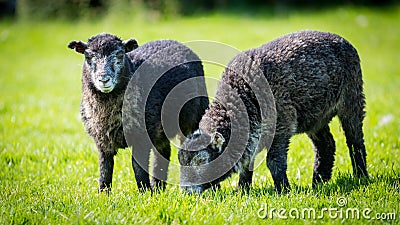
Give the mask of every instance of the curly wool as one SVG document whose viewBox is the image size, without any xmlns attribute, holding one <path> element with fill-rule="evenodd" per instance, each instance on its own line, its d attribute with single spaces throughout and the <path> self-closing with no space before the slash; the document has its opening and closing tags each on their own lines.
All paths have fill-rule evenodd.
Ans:
<svg viewBox="0 0 400 225">
<path fill-rule="evenodd" d="M 338 115 L 345 133 L 353 165 L 354 174 L 358 176 L 367 176 L 365 157 L 366 156 L 362 130 L 365 102 L 359 56 L 353 46 L 343 38 L 335 34 L 315 31 L 301 31 L 280 37 L 257 48 L 242 52 L 231 61 L 224 72 L 216 93 L 215 101 L 206 112 L 198 127 L 210 136 L 215 132 L 221 133 L 226 140 L 225 149 L 231 136 L 233 120 L 240 124 L 247 124 L 243 119 L 249 119 L 249 134 L 233 138 L 230 150 L 243 152 L 241 158 L 231 170 L 213 183 L 217 183 L 233 172 L 240 172 L 239 185 L 250 185 L 252 176 L 251 165 L 256 152 L 264 147 L 268 147 L 267 164 L 271 172 L 276 188 L 278 192 L 289 187 L 288 180 L 286 174 L 287 164 L 286 159 L 290 139 L 294 134 L 307 133 L 315 145 L 315 159 L 313 183 L 330 180 L 335 150 L 334 141 L 329 129 L 328 124 L 334 116 Z M 273 99 L 267 99 L 267 104 L 259 104 L 256 94 L 268 92 L 261 76 L 265 76 L 273 95 Z M 274 111 L 260 109 L 260 105 L 276 108 L 276 127 L 268 126 L 275 118 L 262 113 Z M 248 118 L 235 115 L 235 107 L 244 103 Z M 193 153 L 181 150 L 179 154 L 184 164 L 192 157 Z M 242 151 L 236 147 L 243 143 L 247 143 L 246 148 Z"/>
<path fill-rule="evenodd" d="M 139 114 L 129 114 L 138 117 L 146 117 L 146 126 L 153 142 L 167 149 L 169 156 L 169 140 L 163 135 L 164 131 L 161 125 L 161 107 L 166 96 L 178 83 L 191 77 L 204 76 L 203 69 L 200 59 L 188 48 L 179 42 L 171 40 L 159 40 L 157 41 L 149 42 L 127 53 L 125 58 L 123 71 L 119 78 L 119 82 L 114 90 L 109 93 L 102 93 L 94 86 L 88 65 L 85 63 L 83 67 L 82 80 L 82 90 L 81 113 L 82 120 L 86 130 L 94 140 L 99 151 L 100 175 L 100 190 L 111 187 L 111 183 L 113 167 L 114 162 L 112 157 L 117 153 L 118 149 L 128 147 L 124 134 L 122 119 L 122 111 L 125 92 L 133 75 L 138 76 L 146 76 L 146 74 L 134 74 L 140 65 L 147 60 L 154 54 L 172 46 L 178 46 L 187 49 L 186 53 L 197 59 L 196 61 L 176 66 L 172 70 L 167 72 L 157 84 L 147 100 L 146 115 L 142 115 L 142 111 L 132 108 L 127 109 L 133 112 L 139 111 Z M 198 123 L 208 104 L 208 98 L 198 98 L 183 107 L 179 121 L 182 130 L 186 135 L 198 128 Z M 123 43 L 118 37 L 108 34 L 102 34 L 91 37 L 88 41 L 87 48 L 94 52 L 106 56 L 118 48 L 124 48 Z M 135 170 L 135 173 L 139 187 L 149 187 L 148 178 L 138 176 Z M 168 61 L 182 61 L 179 57 L 184 58 L 188 55 L 183 55 L 175 54 L 173 58 L 168 56 L 163 60 Z M 206 93 L 204 79 L 202 84 L 196 84 L 195 89 L 199 89 L 202 93 Z M 128 128 L 134 126 L 133 122 L 136 118 L 128 118 L 125 122 L 132 123 L 127 125 Z M 159 61 L 154 63 L 155 67 L 166 62 Z M 147 149 L 147 153 L 150 154 L 150 149 Z M 174 131 L 176 135 L 179 132 Z"/>
</svg>

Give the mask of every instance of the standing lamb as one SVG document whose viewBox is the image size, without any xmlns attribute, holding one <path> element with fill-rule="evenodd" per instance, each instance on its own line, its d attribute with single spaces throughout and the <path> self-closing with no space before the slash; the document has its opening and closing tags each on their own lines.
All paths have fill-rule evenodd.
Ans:
<svg viewBox="0 0 400 225">
<path fill-rule="evenodd" d="M 150 42 L 138 47 L 136 40 L 132 39 L 125 41 L 111 34 L 103 33 L 90 38 L 87 43 L 80 41 L 73 41 L 69 43 L 68 47 L 85 56 L 82 75 L 82 88 L 81 117 L 86 130 L 93 138 L 98 148 L 100 173 L 99 184 L 99 191 L 111 189 L 114 159 L 118 149 L 128 147 L 124 134 L 122 116 L 122 111 L 125 91 L 131 79 L 140 65 L 154 54 L 167 48 L 182 48 L 198 61 L 188 62 L 177 66 L 163 75 L 163 83 L 157 83 L 148 98 L 146 110 L 146 126 L 151 127 L 148 131 L 157 150 L 162 149 L 161 155 L 169 160 L 170 152 L 169 140 L 165 136 L 161 121 L 161 106 L 167 94 L 178 83 L 193 77 L 201 77 L 203 82 L 199 82 L 192 90 L 206 93 L 202 63 L 191 50 L 178 42 L 170 40 L 162 40 Z M 187 103 L 180 113 L 179 122 L 185 125 L 182 129 L 183 134 L 189 134 L 198 128 L 198 123 L 208 104 L 208 99 L 200 96 Z M 138 187 L 141 190 L 151 189 L 148 168 L 141 168 L 132 156 L 132 163 Z M 159 187 L 164 189 L 168 165 L 159 163 L 154 168 L 154 174 L 163 173 L 156 177 L 165 177 L 165 179 L 152 178 L 153 188 Z M 177 54 L 177 58 L 183 58 L 188 56 Z M 150 149 L 146 149 L 145 154 L 150 155 Z"/>
<path fill-rule="evenodd" d="M 354 176 L 359 177 L 368 177 L 366 166 L 366 153 L 362 129 L 365 103 L 362 76 L 359 57 L 355 48 L 343 38 L 334 34 L 315 31 L 301 31 L 281 37 L 261 46 L 241 53 L 232 60 L 223 74 L 216 93 L 216 98 L 200 121 L 199 130 L 187 138 L 178 154 L 181 165 L 181 185 L 188 193 L 199 193 L 217 184 L 234 172 L 239 172 L 239 188 L 250 188 L 253 173 L 252 169 L 254 156 L 261 149 L 269 144 L 259 137 L 264 136 L 271 136 L 270 146 L 267 153 L 267 165 L 274 181 L 275 190 L 279 193 L 290 188 L 287 176 L 287 154 L 290 138 L 295 134 L 306 133 L 314 144 L 315 158 L 313 177 L 313 185 L 327 181 L 331 178 L 335 152 L 335 143 L 328 125 L 334 116 L 338 116 L 345 134 L 350 154 Z M 275 104 L 276 128 L 271 130 L 263 119 L 261 104 L 256 94 L 268 91 L 268 83 L 273 96 L 267 107 Z M 247 113 L 249 127 L 244 139 L 232 137 L 234 121 L 243 120 L 239 110 L 240 104 L 244 104 L 244 109 Z M 218 166 L 208 166 L 219 159 L 223 158 Z M 259 77 L 265 78 L 268 82 L 266 87 Z M 253 72 L 259 70 L 261 75 Z"/>
</svg>

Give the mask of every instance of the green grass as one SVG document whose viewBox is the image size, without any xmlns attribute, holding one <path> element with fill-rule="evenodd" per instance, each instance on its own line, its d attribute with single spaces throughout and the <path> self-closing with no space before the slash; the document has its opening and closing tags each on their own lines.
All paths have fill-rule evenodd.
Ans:
<svg viewBox="0 0 400 225">
<path fill-rule="evenodd" d="M 400 224 L 400 140 L 397 136 L 400 132 L 400 99 L 397 95 L 400 85 L 400 31 L 398 23 L 400 19 L 400 6 L 393 7 L 387 9 L 339 8 L 320 11 L 291 12 L 277 17 L 260 13 L 255 16 L 247 14 L 213 14 L 194 17 L 147 22 L 138 17 L 133 18 L 110 16 L 99 21 L 67 22 L 60 21 L 0 23 L 0 184 L 0 224 L 144 224 L 226 224 L 285 223 L 308 224 L 321 222 L 359 224 L 384 222 L 394 224 Z M 277 195 L 273 192 L 272 179 L 264 162 L 255 171 L 252 191 L 247 194 L 236 191 L 237 175 L 223 182 L 221 190 L 209 191 L 200 196 L 189 196 L 182 194 L 176 184 L 170 184 L 164 193 L 138 193 L 130 163 L 130 152 L 122 149 L 116 157 L 113 192 L 110 196 L 96 194 L 98 172 L 97 151 L 92 140 L 84 131 L 79 115 L 81 66 L 83 57 L 66 48 L 70 40 L 85 40 L 90 36 L 103 31 L 114 33 L 125 39 L 133 37 L 141 43 L 157 39 L 175 39 L 180 41 L 211 40 L 222 42 L 243 50 L 258 46 L 281 35 L 303 29 L 316 29 L 338 33 L 355 45 L 361 56 L 367 102 L 367 114 L 364 127 L 368 166 L 371 177 L 369 181 L 360 181 L 352 178 L 350 160 L 343 133 L 336 118 L 331 124 L 337 147 L 333 180 L 313 191 L 310 185 L 312 173 L 313 153 L 310 141 L 303 134 L 294 137 L 290 147 L 288 165 L 288 175 L 293 188 L 290 194 Z M 278 219 L 279 209 L 300 210 L 314 208 L 318 213 L 325 208 L 371 210 L 369 216 L 374 217 L 379 213 L 395 213 L 395 220 L 369 220 L 364 218 L 354 219 L 325 212 L 323 219 Z M 259 219 L 256 213 L 266 207 L 276 209 L 274 218 Z M 219 78 L 221 70 L 205 64 L 207 76 Z M 179 176 L 177 169 L 170 171 L 170 183 L 176 183 Z M 343 207 L 338 207 L 337 200 L 344 196 L 348 203 Z M 173 164 L 177 165 L 176 151 L 173 152 Z"/>
</svg>

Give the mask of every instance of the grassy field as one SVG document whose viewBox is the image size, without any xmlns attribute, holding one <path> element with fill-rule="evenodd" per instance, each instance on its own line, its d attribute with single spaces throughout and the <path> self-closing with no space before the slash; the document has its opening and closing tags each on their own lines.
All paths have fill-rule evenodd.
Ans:
<svg viewBox="0 0 400 225">
<path fill-rule="evenodd" d="M 0 224 L 195 224 L 252 224 L 263 223 L 286 224 L 305 224 L 325 222 L 336 224 L 400 223 L 400 140 L 397 136 L 400 132 L 400 100 L 397 95 L 400 87 L 400 6 L 384 9 L 352 8 L 338 8 L 320 11 L 291 12 L 275 16 L 259 13 L 255 17 L 248 14 L 212 14 L 187 18 L 176 18 L 165 21 L 145 20 L 141 17 L 119 18 L 115 15 L 98 21 L 68 22 L 57 21 L 41 22 L 11 22 L 0 21 L 0 149 Z M 277 195 L 273 192 L 272 179 L 264 162 L 255 170 L 253 189 L 247 194 L 236 191 L 237 175 L 223 182 L 221 190 L 205 192 L 202 196 L 185 196 L 176 184 L 179 175 L 177 170 L 170 171 L 170 184 L 165 192 L 138 194 L 131 165 L 129 150 L 121 150 L 117 156 L 114 174 L 113 193 L 109 196 L 97 193 L 98 162 L 96 148 L 91 138 L 85 133 L 79 116 L 81 68 L 83 57 L 68 49 L 67 45 L 70 40 L 85 40 L 92 35 L 105 31 L 117 34 L 125 39 L 133 37 L 141 43 L 157 39 L 175 39 L 183 42 L 195 40 L 211 40 L 225 43 L 242 50 L 258 46 L 279 36 L 302 29 L 314 29 L 338 33 L 355 45 L 361 56 L 367 102 L 367 115 L 364 126 L 365 138 L 368 156 L 368 170 L 371 176 L 370 181 L 359 181 L 352 178 L 350 160 L 343 133 L 336 118 L 331 124 L 337 148 L 333 180 L 316 190 L 311 188 L 313 157 L 312 144 L 303 134 L 294 137 L 290 147 L 288 165 L 288 175 L 293 188 L 289 195 Z M 205 64 L 207 76 L 219 78 L 219 70 L 210 65 Z M 173 152 L 173 164 L 177 165 L 176 151 Z"/>
</svg>

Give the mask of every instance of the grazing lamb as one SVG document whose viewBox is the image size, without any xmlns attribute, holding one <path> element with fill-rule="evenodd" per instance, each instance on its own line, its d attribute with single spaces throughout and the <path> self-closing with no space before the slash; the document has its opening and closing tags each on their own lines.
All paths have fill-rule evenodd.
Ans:
<svg viewBox="0 0 400 225">
<path fill-rule="evenodd" d="M 178 42 L 170 40 L 161 40 L 147 43 L 139 47 L 135 39 L 124 41 L 111 34 L 103 33 L 90 38 L 87 43 L 80 41 L 73 41 L 69 43 L 68 47 L 85 56 L 82 77 L 82 91 L 81 112 L 82 120 L 86 130 L 93 138 L 98 148 L 100 173 L 99 184 L 99 191 L 111 189 L 114 159 L 118 149 L 128 147 L 124 134 L 122 116 L 122 111 L 125 91 L 132 77 L 136 76 L 135 71 L 150 57 L 163 49 L 176 47 L 183 48 L 198 59 L 194 62 L 190 62 L 177 66 L 163 75 L 162 83 L 157 83 L 148 98 L 146 110 L 146 126 L 151 127 L 148 131 L 157 150 L 161 149 L 164 157 L 169 159 L 170 153 L 169 141 L 164 134 L 161 122 L 161 105 L 169 91 L 178 83 L 192 77 L 201 77 L 203 82 L 192 88 L 197 89 L 206 93 L 202 63 L 191 50 Z M 180 124 L 185 124 L 182 130 L 186 135 L 198 129 L 198 123 L 208 104 L 208 98 L 194 98 L 183 107 L 179 119 Z M 132 163 L 139 189 L 143 190 L 151 187 L 149 177 L 148 168 L 141 168 L 132 156 Z M 159 169 L 163 174 L 157 177 L 166 177 L 168 164 L 156 165 L 153 169 Z M 162 188 L 166 185 L 164 181 L 153 177 L 153 186 Z M 145 154 L 150 155 L 150 149 L 146 149 Z M 186 57 L 185 54 L 179 57 Z"/>
<path fill-rule="evenodd" d="M 290 188 L 287 176 L 287 154 L 290 138 L 295 134 L 306 133 L 314 144 L 315 156 L 313 179 L 313 185 L 327 181 L 331 178 L 335 152 L 335 143 L 328 125 L 334 116 L 338 116 L 345 134 L 350 154 L 354 175 L 358 177 L 368 177 L 366 166 L 366 153 L 362 130 L 365 101 L 359 57 L 355 48 L 343 38 L 334 34 L 315 31 L 301 31 L 278 38 L 257 48 L 243 52 L 232 60 L 223 74 L 217 90 L 215 99 L 201 119 L 198 130 L 187 138 L 179 151 L 178 155 L 181 166 L 181 187 L 189 193 L 201 193 L 206 189 L 214 186 L 234 172 L 239 172 L 239 188 L 249 188 L 252 181 L 254 157 L 257 152 L 268 145 L 266 141 L 261 142 L 261 136 L 271 136 L 267 156 L 267 165 L 274 181 L 275 190 L 279 193 Z M 263 119 L 261 104 L 256 95 L 268 90 L 260 77 L 267 80 L 273 95 L 272 100 L 267 100 L 269 108 L 273 103 L 276 110 L 276 129 L 271 129 Z M 232 132 L 236 132 L 232 124 L 238 120 L 243 120 L 243 116 L 238 115 L 246 110 L 249 127 L 244 139 L 239 137 L 232 138 Z M 245 104 L 243 110 L 237 110 L 241 104 Z M 213 166 L 207 166 L 218 160 L 221 161 Z M 261 75 L 256 74 L 257 69 Z M 244 128 L 236 126 L 239 130 Z"/>
</svg>

